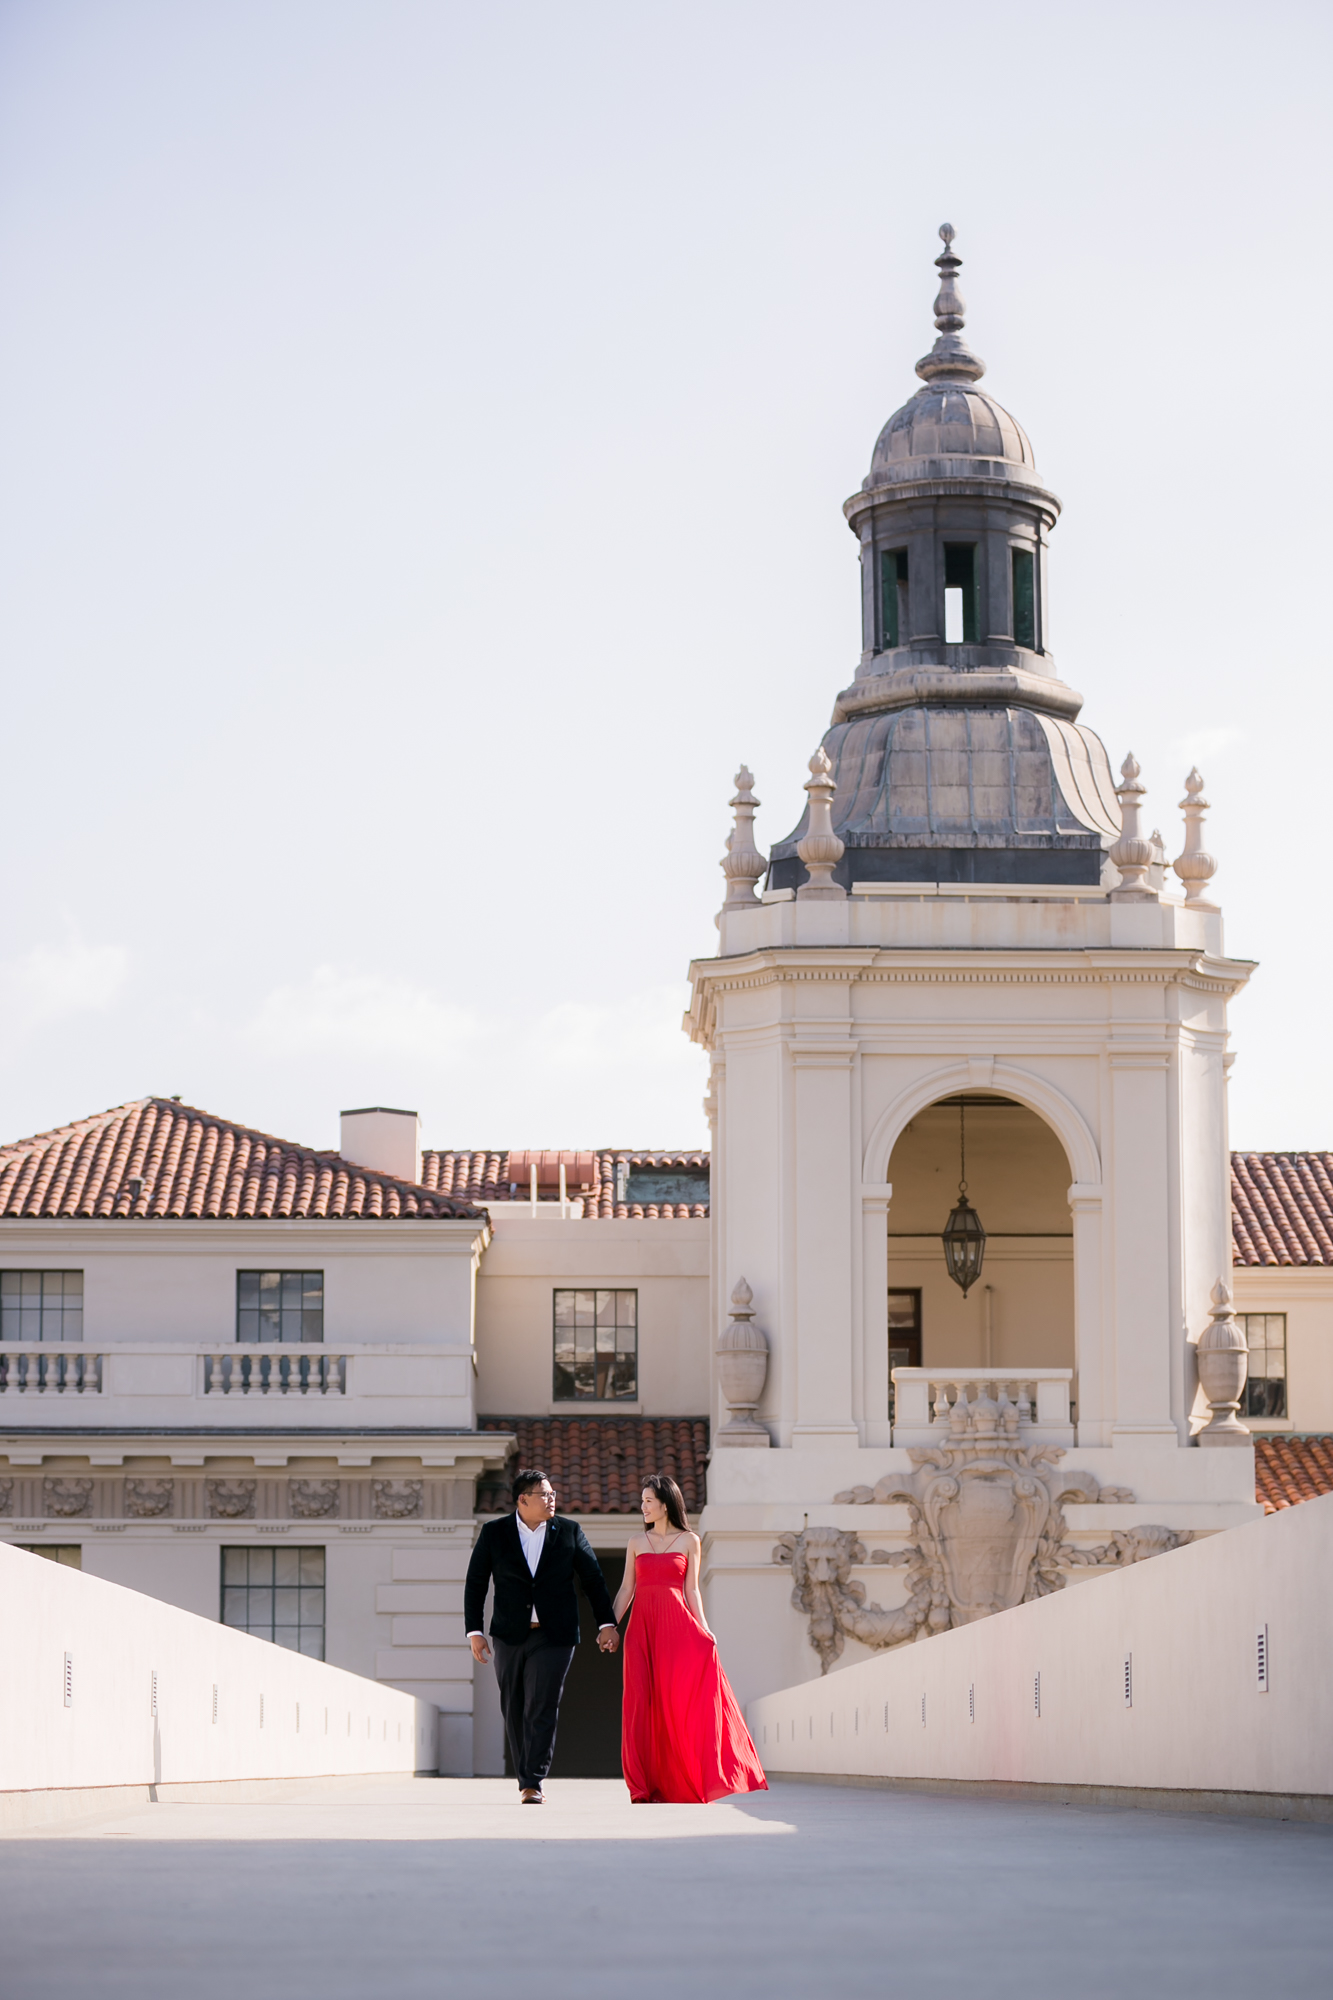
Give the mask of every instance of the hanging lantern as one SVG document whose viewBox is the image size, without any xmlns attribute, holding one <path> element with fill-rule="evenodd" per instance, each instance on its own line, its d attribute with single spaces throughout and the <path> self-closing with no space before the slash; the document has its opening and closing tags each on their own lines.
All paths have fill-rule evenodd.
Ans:
<svg viewBox="0 0 1333 2000">
<path fill-rule="evenodd" d="M 960 1175 L 958 1203 L 952 1211 L 941 1237 L 949 1276 L 961 1287 L 965 1298 L 969 1289 L 979 1278 L 983 1263 L 986 1235 L 978 1214 L 969 1201 L 966 1192 L 964 1107 L 960 1101 Z"/>
</svg>

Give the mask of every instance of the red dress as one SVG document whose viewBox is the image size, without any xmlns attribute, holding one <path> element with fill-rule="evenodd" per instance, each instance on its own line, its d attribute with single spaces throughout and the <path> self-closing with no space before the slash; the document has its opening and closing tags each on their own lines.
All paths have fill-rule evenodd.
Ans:
<svg viewBox="0 0 1333 2000">
<path fill-rule="evenodd" d="M 622 1747 L 623 1772 L 633 1802 L 707 1803 L 731 1794 L 767 1790 L 767 1782 L 749 1732 L 719 1660 L 715 1640 L 699 1627 L 682 1594 L 689 1560 L 684 1552 L 637 1554 L 633 1608 L 625 1642 Z"/>
</svg>

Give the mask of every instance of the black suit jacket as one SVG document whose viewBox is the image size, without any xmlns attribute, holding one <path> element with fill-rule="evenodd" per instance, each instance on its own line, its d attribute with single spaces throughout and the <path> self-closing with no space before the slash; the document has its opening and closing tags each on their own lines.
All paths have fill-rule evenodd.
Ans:
<svg viewBox="0 0 1333 2000">
<path fill-rule="evenodd" d="M 547 1523 L 545 1541 L 535 1577 L 529 1570 L 520 1539 L 516 1513 L 483 1525 L 472 1554 L 465 1583 L 465 1628 L 469 1633 L 482 1630 L 487 1587 L 493 1580 L 495 1589 L 490 1635 L 511 1644 L 521 1643 L 530 1633 L 534 1610 L 546 1637 L 557 1644 L 573 1646 L 579 1641 L 579 1617 L 574 1578 L 580 1582 L 600 1626 L 614 1624 L 613 1606 L 598 1561 L 582 1530 L 573 1521 L 557 1516 Z"/>
</svg>

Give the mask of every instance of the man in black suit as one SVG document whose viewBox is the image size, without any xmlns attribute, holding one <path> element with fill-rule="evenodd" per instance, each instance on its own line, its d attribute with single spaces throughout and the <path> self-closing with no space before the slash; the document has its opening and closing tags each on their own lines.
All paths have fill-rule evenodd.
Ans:
<svg viewBox="0 0 1333 2000">
<path fill-rule="evenodd" d="M 474 1658 L 483 1665 L 491 1657 L 482 1628 L 487 1587 L 494 1581 L 495 1594 L 490 1632 L 507 1740 L 523 1803 L 543 1803 L 542 1785 L 552 1759 L 560 1698 L 579 1637 L 579 1612 L 574 1588 L 576 1575 L 599 1622 L 598 1647 L 614 1653 L 620 1644 L 611 1600 L 594 1552 L 577 1523 L 555 1517 L 556 1494 L 545 1472 L 521 1469 L 513 1480 L 514 1513 L 483 1526 L 472 1554 L 465 1585 L 465 1623 Z"/>
</svg>

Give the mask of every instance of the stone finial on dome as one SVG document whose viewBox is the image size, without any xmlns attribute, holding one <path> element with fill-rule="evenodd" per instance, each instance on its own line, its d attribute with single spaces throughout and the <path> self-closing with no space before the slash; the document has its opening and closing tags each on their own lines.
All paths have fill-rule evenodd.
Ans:
<svg viewBox="0 0 1333 2000">
<path fill-rule="evenodd" d="M 952 224 L 944 223 L 938 231 L 945 246 L 944 251 L 935 261 L 941 276 L 941 285 L 933 305 L 938 337 L 930 353 L 917 362 L 915 371 L 926 383 L 974 382 L 985 374 L 985 364 L 959 336 L 964 323 L 965 301 L 956 284 L 956 275 L 963 261 L 951 251 L 955 233 Z"/>
<path fill-rule="evenodd" d="M 1121 766 L 1121 783 L 1116 788 L 1116 796 L 1121 806 L 1122 830 L 1119 838 L 1108 850 L 1109 858 L 1120 873 L 1121 883 L 1111 894 L 1117 900 L 1157 900 L 1151 885 L 1148 872 L 1156 858 L 1152 842 L 1142 837 L 1138 816 L 1147 790 L 1138 783 L 1141 768 L 1131 752 Z"/>
<path fill-rule="evenodd" d="M 767 861 L 754 845 L 753 820 L 760 802 L 753 793 L 753 775 L 744 764 L 734 778 L 738 790 L 730 802 L 735 814 L 734 827 L 727 841 L 727 851 L 720 865 L 727 880 L 726 909 L 756 905 L 759 900 L 755 894 L 755 883 L 766 873 Z"/>
<path fill-rule="evenodd" d="M 1210 804 L 1203 795 L 1204 781 L 1195 766 L 1185 781 L 1186 797 L 1179 803 L 1186 821 L 1184 849 L 1171 866 L 1184 885 L 1186 906 L 1209 910 L 1218 906 L 1206 900 L 1205 891 L 1218 866 L 1217 859 L 1203 848 L 1203 821 Z"/>
<path fill-rule="evenodd" d="M 811 776 L 805 785 L 810 801 L 807 833 L 797 845 L 796 852 L 808 871 L 808 880 L 797 889 L 797 900 L 824 900 L 845 898 L 847 891 L 834 880 L 833 871 L 845 852 L 845 845 L 832 826 L 832 801 L 837 788 L 832 776 L 832 762 L 822 744 L 809 761 Z"/>
</svg>

